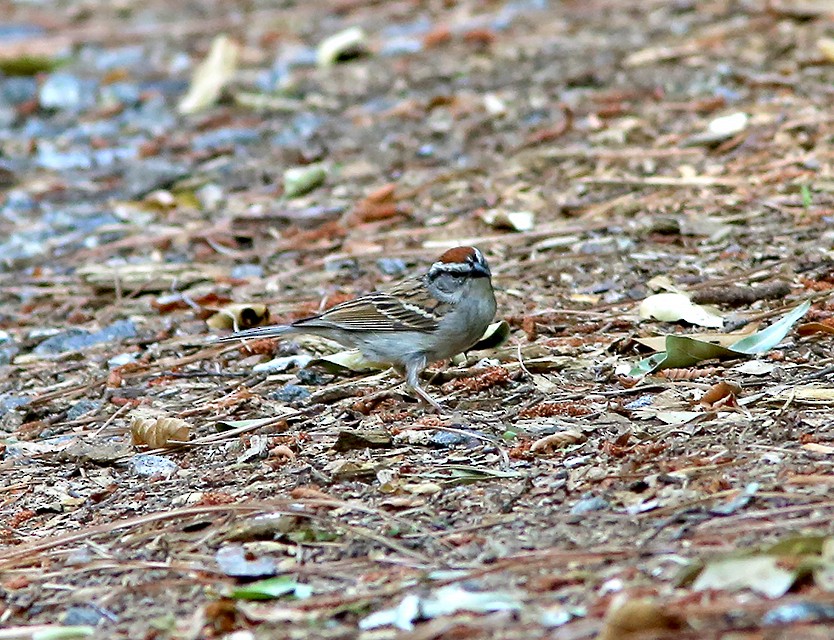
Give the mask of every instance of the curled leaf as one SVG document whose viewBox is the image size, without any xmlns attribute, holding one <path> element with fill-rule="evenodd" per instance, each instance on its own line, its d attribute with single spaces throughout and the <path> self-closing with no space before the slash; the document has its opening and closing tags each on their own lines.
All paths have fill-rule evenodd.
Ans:
<svg viewBox="0 0 834 640">
<path fill-rule="evenodd" d="M 665 351 L 657 353 L 636 363 L 627 374 L 633 377 L 639 377 L 660 369 L 679 368 L 688 367 L 709 359 L 730 359 L 767 352 L 781 342 L 795 323 L 809 310 L 811 302 L 807 301 L 792 310 L 772 325 L 767 328 L 736 341 L 728 347 L 683 336 L 669 335 L 665 337 Z"/>
<path fill-rule="evenodd" d="M 321 42 L 317 49 L 317 62 L 320 67 L 327 67 L 368 53 L 367 39 L 363 30 L 358 27 L 352 27 L 332 35 Z"/>
<path fill-rule="evenodd" d="M 509 337 L 511 329 L 509 325 L 506 321 L 503 320 L 489 325 L 482 336 L 469 350 L 484 350 L 497 348 L 506 342 Z"/>
<path fill-rule="evenodd" d="M 183 420 L 171 417 L 158 417 L 134 416 L 131 421 L 130 429 L 133 444 L 137 446 L 147 446 L 153 448 L 162 448 L 188 441 L 191 425 Z"/>
<path fill-rule="evenodd" d="M 505 211 L 496 209 L 492 209 L 483 212 L 480 216 L 485 223 L 495 228 L 502 229 L 509 229 L 515 231 L 529 231 L 534 228 L 535 220 L 534 212 L 528 211 Z"/>
<path fill-rule="evenodd" d="M 374 369 L 386 369 L 387 365 L 372 362 L 366 359 L 358 349 L 352 349 L 339 352 L 311 360 L 308 366 L 319 366 L 331 373 L 341 373 L 346 371 L 355 372 L 362 372 Z"/>
<path fill-rule="evenodd" d="M 546 453 L 558 448 L 562 448 L 585 441 L 586 437 L 580 432 L 575 430 L 567 430 L 545 436 L 533 442 L 530 448 L 530 453 Z"/>
<path fill-rule="evenodd" d="M 270 315 L 268 307 L 262 304 L 232 304 L 221 309 L 206 320 L 206 324 L 210 327 L 216 329 L 230 329 L 239 330 L 253 327 L 268 323 Z"/>
<path fill-rule="evenodd" d="M 322 184 L 326 177 L 327 173 L 324 167 L 319 164 L 297 167 L 293 167 L 286 170 L 283 177 L 284 185 L 284 195 L 289 198 L 300 196 L 310 192 Z"/>
</svg>

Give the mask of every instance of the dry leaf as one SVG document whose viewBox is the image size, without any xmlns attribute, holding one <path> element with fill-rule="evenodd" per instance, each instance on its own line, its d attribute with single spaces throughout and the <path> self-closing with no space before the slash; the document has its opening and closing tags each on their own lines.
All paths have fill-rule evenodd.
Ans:
<svg viewBox="0 0 834 640">
<path fill-rule="evenodd" d="M 806 443 L 801 446 L 802 449 L 808 451 L 815 453 L 823 454 L 827 455 L 834 454 L 834 446 L 826 445 L 819 443 Z"/>
<path fill-rule="evenodd" d="M 372 222 L 387 219 L 397 215 L 399 211 L 396 198 L 396 186 L 393 182 L 378 188 L 373 191 L 357 203 L 350 216 L 354 220 L 360 222 Z"/>
<path fill-rule="evenodd" d="M 364 31 L 358 27 L 351 27 L 335 34 L 322 41 L 317 48 L 317 62 L 320 67 L 327 67 L 342 61 L 357 57 L 368 52 L 367 40 Z"/>
<path fill-rule="evenodd" d="M 742 390 L 741 386 L 736 383 L 727 381 L 720 381 L 705 392 L 700 401 L 702 405 L 711 408 L 720 402 L 722 404 L 727 404 L 728 400 L 732 400 L 740 395 Z"/>
<path fill-rule="evenodd" d="M 269 322 L 270 315 L 268 307 L 262 304 L 232 304 L 221 309 L 206 320 L 206 324 L 210 327 L 216 329 L 231 329 L 238 330 L 245 329 L 265 324 Z"/>
<path fill-rule="evenodd" d="M 137 446 L 145 445 L 152 448 L 161 448 L 188 441 L 191 427 L 189 423 L 177 418 L 168 417 L 134 416 L 131 421 L 130 429 L 133 444 Z"/>
<path fill-rule="evenodd" d="M 183 97 L 178 106 L 179 112 L 184 115 L 192 114 L 202 110 L 216 103 L 220 96 L 223 88 L 234 75 L 237 65 L 240 49 L 239 45 L 225 35 L 218 35 L 213 42 L 209 53 L 205 60 L 196 68 L 187 94 Z"/>
<path fill-rule="evenodd" d="M 509 229 L 515 231 L 529 231 L 534 228 L 535 218 L 533 212 L 527 211 L 507 211 L 492 209 L 481 213 L 480 218 L 487 224 L 495 228 L 502 229 Z"/>
<path fill-rule="evenodd" d="M 658 603 L 645 599 L 628 601 L 620 605 L 613 605 L 606 618 L 603 628 L 598 636 L 598 640 L 622 640 L 653 637 L 650 632 L 680 630 L 684 623 L 679 616 Z"/>
<path fill-rule="evenodd" d="M 269 450 L 269 456 L 272 457 L 278 457 L 278 456 L 290 459 L 292 461 L 294 461 L 296 457 L 294 452 L 286 445 L 279 445 Z"/>
<path fill-rule="evenodd" d="M 543 452 L 547 453 L 555 449 L 562 448 L 585 441 L 586 437 L 580 432 L 575 430 L 568 430 L 545 436 L 534 442 L 529 449 L 531 453 Z"/>
<path fill-rule="evenodd" d="M 676 293 L 663 293 L 650 296 L 642 301 L 639 308 L 640 318 L 652 318 L 663 321 L 672 322 L 683 320 L 695 325 L 708 327 L 719 328 L 723 326 L 723 319 L 709 308 L 693 303 L 687 295 Z"/>
</svg>

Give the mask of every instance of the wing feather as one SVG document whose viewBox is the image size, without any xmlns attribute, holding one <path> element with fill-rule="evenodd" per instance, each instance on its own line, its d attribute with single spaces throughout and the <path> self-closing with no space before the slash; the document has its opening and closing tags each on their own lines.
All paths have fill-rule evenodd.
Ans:
<svg viewBox="0 0 834 640">
<path fill-rule="evenodd" d="M 379 291 L 337 305 L 317 316 L 297 321 L 293 326 L 299 328 L 310 327 L 339 328 L 382 332 L 409 330 L 423 332 L 431 332 L 438 328 L 438 312 L 442 312 L 442 303 L 429 294 L 424 284 L 419 280 L 409 280 L 401 283 L 388 292 Z"/>
</svg>

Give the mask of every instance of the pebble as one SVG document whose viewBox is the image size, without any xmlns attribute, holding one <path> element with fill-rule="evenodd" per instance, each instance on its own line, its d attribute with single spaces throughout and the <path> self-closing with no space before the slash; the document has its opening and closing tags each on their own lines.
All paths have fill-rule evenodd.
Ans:
<svg viewBox="0 0 834 640">
<path fill-rule="evenodd" d="M 179 470 L 179 466 L 171 460 L 163 456 L 148 454 L 139 454 L 131 458 L 129 462 L 129 467 L 132 472 L 140 476 L 148 477 L 161 475 L 168 478 Z"/>
<path fill-rule="evenodd" d="M 249 263 L 250 264 L 239 264 L 234 266 L 231 270 L 230 277 L 234 279 L 262 278 L 264 274 L 264 270 L 261 265 Z"/>
<path fill-rule="evenodd" d="M 273 576 L 277 574 L 278 570 L 275 560 L 270 557 L 259 557 L 251 560 L 247 558 L 247 553 L 241 545 L 227 545 L 219 549 L 215 555 L 215 559 L 221 571 L 229 576 L 247 578 L 255 578 Z"/>
<path fill-rule="evenodd" d="M 66 626 L 86 625 L 95 626 L 104 620 L 115 618 L 114 614 L 109 614 L 100 608 L 89 605 L 74 605 L 69 607 L 65 613 L 61 616 L 61 622 Z"/>
<path fill-rule="evenodd" d="M 583 515 L 590 512 L 598 511 L 607 509 L 610 505 L 606 500 L 598 496 L 588 496 L 590 497 L 585 497 L 576 503 L 570 510 L 570 515 Z"/>
<path fill-rule="evenodd" d="M 39 89 L 39 103 L 42 108 L 71 111 L 81 111 L 95 105 L 96 99 L 97 82 L 90 80 L 83 80 L 74 75 L 62 72 L 51 74 Z"/>
<path fill-rule="evenodd" d="M 331 375 L 310 369 L 305 369 L 303 368 L 298 371 L 296 375 L 300 383 L 309 386 L 320 386 L 329 383 L 332 378 Z"/>
<path fill-rule="evenodd" d="M 75 420 L 86 414 L 98 410 L 101 406 L 102 403 L 85 399 L 83 399 L 73 404 L 68 411 L 66 419 L 69 421 Z"/>
<path fill-rule="evenodd" d="M 43 341 L 34 348 L 33 352 L 40 355 L 52 355 L 74 350 L 79 350 L 93 345 L 122 339 L 135 337 L 137 332 L 134 323 L 128 320 L 120 320 L 98 331 L 94 332 L 78 329 L 72 329 L 53 336 Z"/>
<path fill-rule="evenodd" d="M 407 268 L 405 261 L 399 258 L 381 258 L 376 261 L 377 266 L 382 273 L 388 275 L 398 275 L 404 272 Z"/>
<path fill-rule="evenodd" d="M 8 394 L 6 395 L 0 395 L 0 416 L 4 415 L 15 408 L 23 406 L 29 403 L 30 398 Z"/>
<path fill-rule="evenodd" d="M 291 403 L 302 401 L 311 395 L 310 391 L 301 386 L 288 383 L 270 394 L 269 398 L 277 401 Z"/>
</svg>

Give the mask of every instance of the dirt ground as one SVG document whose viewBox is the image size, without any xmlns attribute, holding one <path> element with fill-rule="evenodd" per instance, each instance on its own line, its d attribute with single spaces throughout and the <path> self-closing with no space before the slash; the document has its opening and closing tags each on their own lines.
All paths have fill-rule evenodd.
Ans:
<svg viewBox="0 0 834 640">
<path fill-rule="evenodd" d="M 91 0 L 50 4 L 0 1 L 0 499 L 0 638 L 31 638 L 63 626 L 69 638 L 555 638 L 720 638 L 725 639 L 830 638 L 834 607 L 832 372 L 834 164 L 834 8 L 829 1 L 389 1 L 118 3 Z M 243 324 L 255 322 L 265 304 L 273 322 L 289 321 L 424 270 L 442 250 L 457 244 L 476 244 L 489 259 L 508 341 L 427 372 L 427 389 L 449 409 L 439 417 L 400 391 L 391 372 L 352 372 L 320 360 L 330 345 L 305 339 L 217 345 L 208 338 L 227 331 L 216 310 L 241 302 Z M 750 332 L 763 329 L 807 300 L 811 309 L 776 345 L 754 358 L 716 359 L 639 376 L 629 370 L 652 350 L 637 339 L 673 334 Z M 701 304 L 715 304 L 724 320 L 710 328 L 640 317 L 640 302 L 663 288 L 663 279 Z M 196 67 L 208 59 L 210 78 L 222 78 L 222 44 L 234 54 L 225 82 L 197 109 L 182 106 Z M 359 25 L 365 39 L 328 64 L 316 62 L 324 39 Z M 238 590 L 277 576 L 278 591 L 257 601 Z M 296 166 L 311 184 L 299 189 L 285 172 Z"/>
</svg>

